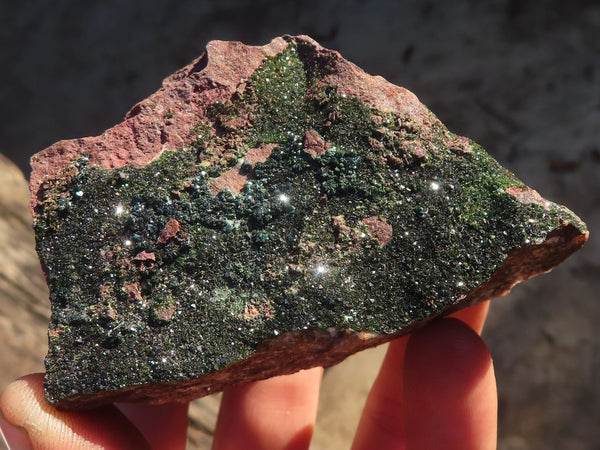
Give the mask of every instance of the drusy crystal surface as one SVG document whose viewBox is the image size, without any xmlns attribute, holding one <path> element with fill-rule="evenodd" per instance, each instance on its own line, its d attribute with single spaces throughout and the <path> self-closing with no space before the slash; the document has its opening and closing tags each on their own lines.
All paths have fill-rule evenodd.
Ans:
<svg viewBox="0 0 600 450">
<path fill-rule="evenodd" d="M 565 208 L 545 200 L 504 169 L 473 141 L 453 135 L 409 92 L 366 73 L 306 37 L 284 37 L 264 47 L 247 47 L 237 43 L 210 43 L 206 55 L 167 79 L 159 92 L 134 108 L 123 123 L 99 137 L 58 143 L 35 157 L 32 184 L 37 248 L 50 285 L 52 309 L 46 379 L 47 400 L 64 407 L 83 407 L 119 399 L 157 402 L 201 396 L 232 384 L 338 361 L 350 353 L 393 338 L 438 315 L 507 292 L 514 283 L 551 268 L 583 244 L 588 234 L 583 223 Z M 286 361 L 273 362 L 269 355 L 286 355 Z"/>
</svg>

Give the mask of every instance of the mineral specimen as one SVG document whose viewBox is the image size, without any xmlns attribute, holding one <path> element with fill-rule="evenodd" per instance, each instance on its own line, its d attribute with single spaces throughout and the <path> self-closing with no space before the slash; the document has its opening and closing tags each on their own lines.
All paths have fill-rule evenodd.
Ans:
<svg viewBox="0 0 600 450">
<path fill-rule="evenodd" d="M 52 311 L 45 389 L 49 403 L 65 408 L 86 408 L 114 401 L 159 402 L 192 399 L 238 384 L 319 365 L 329 367 L 354 352 L 389 341 L 438 316 L 508 292 L 515 283 L 551 269 L 586 242 L 586 226 L 567 209 L 545 200 L 501 167 L 474 142 L 452 134 L 410 92 L 367 73 L 307 37 L 284 36 L 261 48 L 234 42 L 210 42 L 203 56 L 166 79 L 159 91 L 134 107 L 120 124 L 95 137 L 58 142 L 32 158 L 31 191 L 38 251 L 50 286 Z"/>
</svg>

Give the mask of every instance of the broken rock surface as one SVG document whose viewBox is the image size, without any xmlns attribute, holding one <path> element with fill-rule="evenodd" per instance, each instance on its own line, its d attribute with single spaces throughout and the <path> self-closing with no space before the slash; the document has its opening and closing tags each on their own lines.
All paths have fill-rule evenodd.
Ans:
<svg viewBox="0 0 600 450">
<path fill-rule="evenodd" d="M 47 401 L 64 408 L 85 408 L 115 401 L 182 402 L 221 390 L 227 386 L 339 362 L 351 353 L 391 340 L 439 316 L 507 292 L 516 283 L 553 268 L 587 240 L 586 226 L 566 208 L 547 201 L 504 169 L 472 141 L 452 134 L 411 92 L 366 73 L 309 38 L 285 36 L 259 48 L 235 42 L 210 42 L 204 55 L 165 80 L 160 90 L 133 108 L 122 122 L 100 136 L 59 142 L 32 158 L 31 190 L 38 251 L 50 286 L 52 310 L 46 380 Z"/>
</svg>

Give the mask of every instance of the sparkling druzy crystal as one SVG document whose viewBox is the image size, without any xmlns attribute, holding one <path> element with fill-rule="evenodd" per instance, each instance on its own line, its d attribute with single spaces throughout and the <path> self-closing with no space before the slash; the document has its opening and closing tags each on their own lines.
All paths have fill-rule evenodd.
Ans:
<svg viewBox="0 0 600 450">
<path fill-rule="evenodd" d="M 45 391 L 49 402 L 65 408 L 88 407 L 116 400 L 159 402 L 196 398 L 232 385 L 315 366 L 335 364 L 353 352 L 393 339 L 435 317 L 508 292 L 515 283 L 552 268 L 586 242 L 586 226 L 567 209 L 543 199 L 500 166 L 473 141 L 454 135 L 408 91 L 365 73 L 333 51 L 322 48 L 309 38 L 286 36 L 259 48 L 232 42 L 211 42 L 203 56 L 167 79 L 159 91 L 133 108 L 123 122 L 100 136 L 56 143 L 33 158 L 32 188 L 37 248 L 50 286 L 52 310 Z"/>
</svg>

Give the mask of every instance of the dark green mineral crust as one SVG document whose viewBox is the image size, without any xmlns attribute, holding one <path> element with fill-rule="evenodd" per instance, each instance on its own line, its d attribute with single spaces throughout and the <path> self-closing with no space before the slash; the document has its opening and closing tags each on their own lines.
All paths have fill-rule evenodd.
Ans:
<svg viewBox="0 0 600 450">
<path fill-rule="evenodd" d="M 524 185 L 471 141 L 467 150 L 446 147 L 449 133 L 439 122 L 426 142 L 405 117 L 376 110 L 320 81 L 327 67 L 302 58 L 298 45 L 291 44 L 281 54 L 266 59 L 238 95 L 209 107 L 208 120 L 192 129 L 193 143 L 177 151 L 168 151 L 144 167 L 129 165 L 113 170 L 92 167 L 84 154 L 73 162 L 62 182 L 48 182 L 35 224 L 39 253 L 48 277 L 52 305 L 46 387 L 49 401 L 150 383 L 166 383 L 200 378 L 252 355 L 262 343 L 284 333 L 329 327 L 393 335 L 412 323 L 440 314 L 491 277 L 511 250 L 542 243 L 564 220 L 584 231 L 584 225 L 566 209 L 555 204 L 523 203 L 505 189 Z M 240 192 L 214 188 L 214 180 L 231 170 L 248 177 Z M 266 161 L 253 163 L 244 158 L 248 150 L 268 144 L 272 150 Z M 313 138 L 320 151 L 308 152 L 306 138 Z"/>
</svg>

